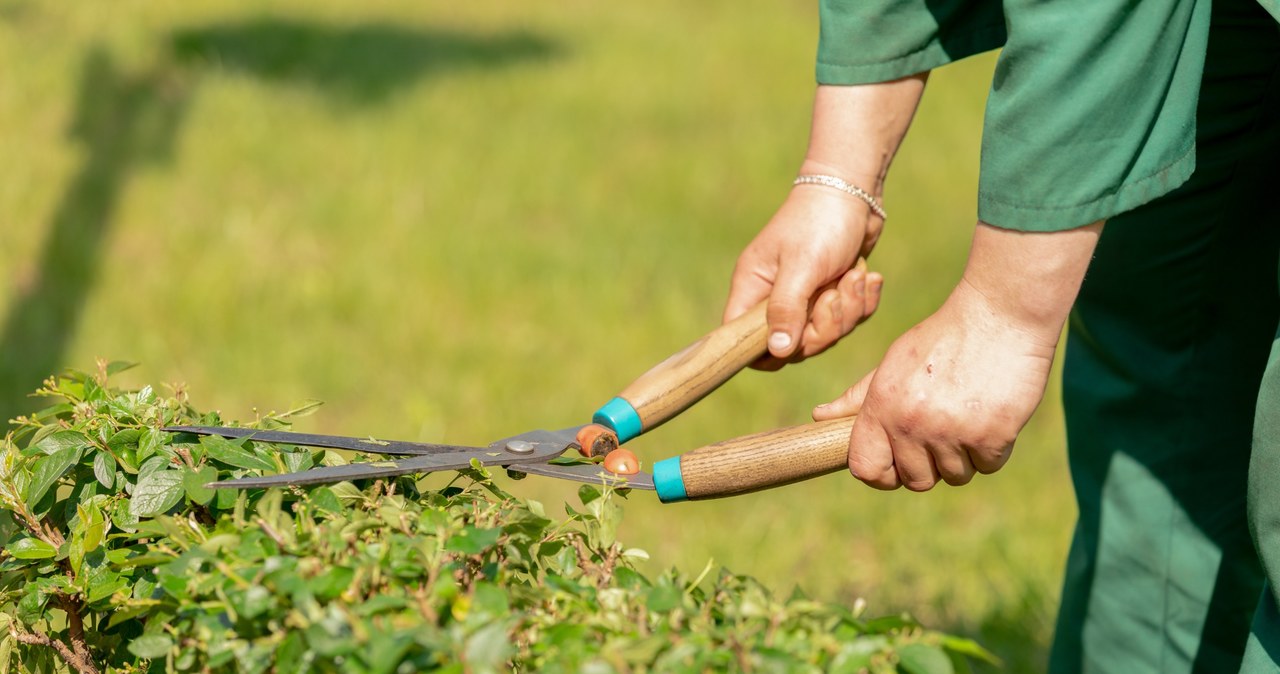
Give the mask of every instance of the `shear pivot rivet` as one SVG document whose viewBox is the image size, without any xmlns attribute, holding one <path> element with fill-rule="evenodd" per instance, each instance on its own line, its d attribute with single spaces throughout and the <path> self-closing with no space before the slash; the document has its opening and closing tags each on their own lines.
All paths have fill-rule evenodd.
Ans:
<svg viewBox="0 0 1280 674">
<path fill-rule="evenodd" d="M 527 454 L 533 452 L 535 449 L 535 445 L 531 442 L 520 440 L 514 440 L 509 442 L 505 445 L 505 449 L 509 452 L 519 454 Z"/>
</svg>

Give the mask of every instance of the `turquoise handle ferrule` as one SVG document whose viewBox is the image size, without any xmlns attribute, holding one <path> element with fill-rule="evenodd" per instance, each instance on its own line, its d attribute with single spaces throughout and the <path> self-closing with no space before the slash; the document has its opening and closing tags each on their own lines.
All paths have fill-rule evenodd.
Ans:
<svg viewBox="0 0 1280 674">
<path fill-rule="evenodd" d="M 652 471 L 654 483 L 660 501 L 664 503 L 673 503 L 687 500 L 687 495 L 683 479 L 680 456 L 675 456 L 655 463 Z"/>
<path fill-rule="evenodd" d="M 619 443 L 625 443 L 642 434 L 643 426 L 639 414 L 629 402 L 620 397 L 615 397 L 594 413 L 592 422 L 606 426 L 617 434 Z"/>
</svg>

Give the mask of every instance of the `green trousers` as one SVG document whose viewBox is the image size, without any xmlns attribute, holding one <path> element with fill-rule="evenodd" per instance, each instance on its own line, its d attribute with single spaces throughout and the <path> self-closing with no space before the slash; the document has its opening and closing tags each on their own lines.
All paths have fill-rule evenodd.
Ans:
<svg viewBox="0 0 1280 674">
<path fill-rule="evenodd" d="M 1214 0 L 1212 27 L 1197 118 L 1197 170 L 1189 182 L 1163 198 L 1108 221 L 1070 322 L 1063 379 L 1070 463 L 1079 509 L 1049 668 L 1052 673 L 1101 672 L 1131 674 L 1236 673 L 1249 642 L 1246 672 L 1280 672 L 1280 500 L 1280 344 L 1273 349 L 1280 317 L 1277 265 L 1280 260 L 1280 30 L 1253 0 Z M 1259 554 L 1252 539 L 1247 499 L 1254 518 Z M 1268 576 L 1275 584 L 1269 593 L 1262 590 Z"/>
<path fill-rule="evenodd" d="M 1267 587 L 1257 608 L 1241 673 L 1253 674 L 1280 672 L 1280 584 L 1280 476 L 1280 331 L 1278 331 L 1259 395 L 1249 480 L 1249 510 L 1251 530 L 1267 577 Z"/>
</svg>

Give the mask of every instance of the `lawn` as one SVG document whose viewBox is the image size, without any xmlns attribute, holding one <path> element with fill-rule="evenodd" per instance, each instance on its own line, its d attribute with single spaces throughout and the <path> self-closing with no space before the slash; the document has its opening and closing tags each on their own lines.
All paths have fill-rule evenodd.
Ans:
<svg viewBox="0 0 1280 674">
<path fill-rule="evenodd" d="M 813 2 L 519 3 L 302 2 L 70 3 L 0 0 L 0 312 L 0 403 L 8 417 L 31 405 L 22 395 L 63 365 L 88 367 L 98 355 L 142 361 L 127 381 L 183 383 L 199 405 L 242 418 L 314 397 L 327 405 L 301 429 L 469 444 L 533 427 L 578 424 L 633 377 L 717 324 L 734 258 L 785 195 L 805 147 L 817 25 Z M 910 612 L 932 625 L 973 634 L 1005 657 L 1010 672 L 1037 671 L 1047 647 L 1073 512 L 1056 385 L 1005 470 L 962 489 L 941 488 L 926 494 L 874 492 L 843 475 L 727 501 L 662 506 L 647 494 L 633 495 L 622 536 L 651 553 L 650 566 L 702 567 L 708 558 L 771 584 L 845 602 L 863 597 L 873 613 Z M 937 307 L 959 275 L 973 223 L 982 108 L 994 59 L 982 56 L 935 72 L 916 123 L 890 175 L 885 201 L 892 218 L 871 264 L 888 278 L 879 315 L 822 359 L 773 374 L 746 373 L 687 414 L 633 445 L 646 462 L 735 435 L 807 420 L 811 405 L 831 399 L 875 364 L 893 338 Z M 575 487 L 531 478 L 511 489 L 548 503 L 566 499 Z"/>
</svg>

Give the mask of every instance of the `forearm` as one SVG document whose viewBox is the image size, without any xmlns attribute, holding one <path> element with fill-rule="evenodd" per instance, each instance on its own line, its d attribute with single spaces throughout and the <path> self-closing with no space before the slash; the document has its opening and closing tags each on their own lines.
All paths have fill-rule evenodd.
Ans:
<svg viewBox="0 0 1280 674">
<path fill-rule="evenodd" d="M 815 96 L 812 129 L 802 173 L 825 173 L 834 174 L 875 194 L 879 194 L 890 164 L 906 133 L 922 95 L 928 72 L 902 79 L 881 83 L 852 86 L 819 85 Z"/>
<path fill-rule="evenodd" d="M 1103 222 L 1099 221 L 1084 227 L 1056 232 L 1027 232 L 1004 229 L 980 222 L 976 230 L 962 282 L 985 296 L 992 308 L 1040 340 L 1055 344 L 1077 295 L 1103 227 Z"/>
</svg>

